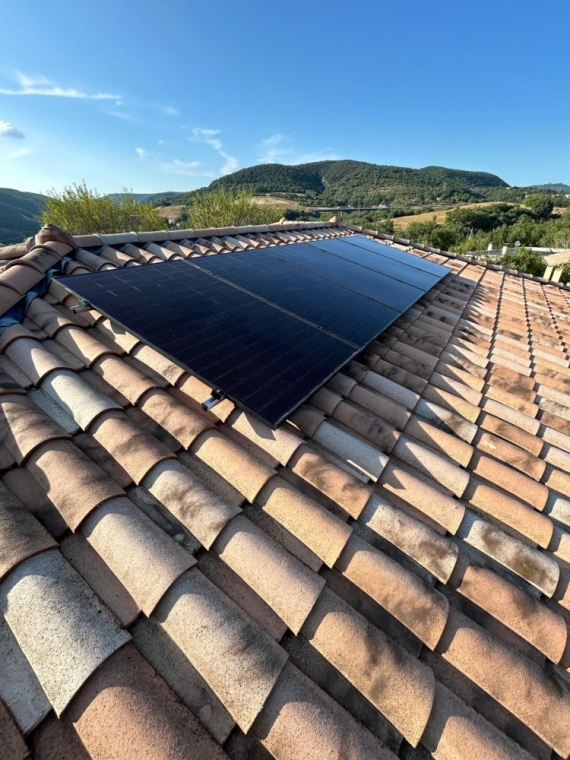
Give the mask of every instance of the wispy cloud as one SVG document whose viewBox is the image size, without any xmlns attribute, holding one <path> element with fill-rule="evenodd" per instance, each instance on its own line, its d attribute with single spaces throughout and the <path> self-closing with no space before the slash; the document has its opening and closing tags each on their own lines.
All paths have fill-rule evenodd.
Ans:
<svg viewBox="0 0 570 760">
<path fill-rule="evenodd" d="M 132 121 L 135 119 L 132 115 L 125 112 L 112 110 L 106 110 L 106 113 L 122 120 L 127 121 Z"/>
<path fill-rule="evenodd" d="M 196 128 L 192 130 L 193 137 L 187 138 L 191 141 L 197 141 L 205 143 L 209 145 L 224 159 L 224 163 L 219 172 L 222 176 L 236 171 L 239 167 L 239 162 L 237 158 L 226 153 L 223 149 L 223 144 L 220 138 L 215 136 L 220 134 L 221 130 L 208 128 Z"/>
<path fill-rule="evenodd" d="M 8 157 L 17 159 L 22 158 L 28 155 L 32 152 L 31 148 L 26 147 L 12 151 L 8 153 Z"/>
<path fill-rule="evenodd" d="M 199 161 L 184 161 L 177 158 L 165 160 L 160 153 L 154 153 L 138 146 L 135 150 L 140 162 L 148 162 L 152 168 L 162 172 L 184 176 L 201 177 L 210 177 L 214 179 L 215 175 L 203 170 Z"/>
<path fill-rule="evenodd" d="M 67 98 L 89 99 L 96 100 L 112 100 L 119 101 L 123 98 L 119 95 L 103 92 L 87 93 L 77 89 L 68 87 L 63 87 L 42 75 L 34 76 L 29 76 L 20 72 L 16 72 L 16 80 L 19 86 L 18 88 L 0 88 L 0 94 L 8 95 L 29 96 L 47 96 Z"/>
<path fill-rule="evenodd" d="M 175 116 L 179 115 L 179 110 L 177 107 L 170 105 L 159 105 L 159 110 L 161 110 L 164 114 L 169 115 Z"/>
<path fill-rule="evenodd" d="M 342 157 L 330 148 L 325 148 L 319 151 L 306 153 L 298 150 L 292 143 L 291 137 L 280 133 L 277 133 L 263 140 L 259 148 L 258 163 L 277 163 L 298 164 L 326 160 L 336 160 Z"/>
<path fill-rule="evenodd" d="M 0 138 L 21 139 L 25 139 L 25 134 L 8 122 L 4 121 L 0 121 Z"/>
<path fill-rule="evenodd" d="M 158 161 L 156 165 L 159 170 L 167 173 L 179 175 L 196 177 L 207 176 L 211 176 L 206 172 L 197 169 L 201 166 L 200 162 L 195 161 L 185 162 L 179 159 L 175 159 L 168 161 Z"/>
</svg>

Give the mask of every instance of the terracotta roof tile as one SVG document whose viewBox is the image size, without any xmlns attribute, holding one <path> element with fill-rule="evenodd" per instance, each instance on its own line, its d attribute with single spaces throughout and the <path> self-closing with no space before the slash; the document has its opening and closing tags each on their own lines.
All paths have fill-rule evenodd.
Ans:
<svg viewBox="0 0 570 760">
<path fill-rule="evenodd" d="M 531 595 L 500 577 L 489 569 L 472 565 L 467 568 L 458 587 L 458 591 L 518 634 L 554 662 L 559 662 L 564 652 L 568 637 L 568 630 L 563 618 L 557 615 Z"/>
<path fill-rule="evenodd" d="M 81 532 L 125 587 L 143 612 L 149 616 L 166 591 L 179 576 L 196 562 L 192 556 L 170 538 L 126 498 L 116 498 L 107 501 L 90 514 L 81 526 Z"/>
<path fill-rule="evenodd" d="M 4 704 L 0 699 L 0 741 L 7 760 L 26 760 L 29 756 L 28 748 L 10 713 Z"/>
<path fill-rule="evenodd" d="M 394 506 L 384 497 L 374 493 L 360 517 L 361 522 L 396 547 L 443 583 L 447 582 L 453 571 L 457 560 L 458 552 L 456 545 L 448 539 L 444 538 L 427 525 Z"/>
<path fill-rule="evenodd" d="M 41 446 L 31 454 L 26 464 L 26 468 L 44 491 L 73 531 L 93 508 L 107 499 L 125 494 L 123 489 L 108 477 L 105 472 L 90 460 L 70 441 L 61 440 L 50 442 Z"/>
<path fill-rule="evenodd" d="M 62 360 L 55 354 L 43 347 L 41 343 L 36 340 L 27 338 L 22 338 L 11 343 L 4 351 L 14 363 L 34 384 L 38 384 L 52 371 L 58 369 L 71 369 L 70 365 L 66 362 Z"/>
<path fill-rule="evenodd" d="M 438 648 L 445 659 L 466 675 L 520 719 L 562 756 L 570 754 L 570 736 L 566 730 L 567 723 L 570 717 L 570 694 L 560 681 L 548 676 L 539 666 L 502 645 L 488 633 L 463 615 L 451 609 L 447 630 Z"/>
<path fill-rule="evenodd" d="M 314 605 L 325 581 L 284 550 L 248 519 L 242 515 L 238 515 L 226 526 L 218 538 L 214 548 L 224 562 L 252 588 L 279 616 L 293 632 L 298 633 Z"/>
<path fill-rule="evenodd" d="M 120 409 L 121 406 L 95 389 L 74 372 L 67 370 L 56 370 L 44 379 L 41 385 L 41 389 L 57 402 L 74 420 L 82 430 L 87 430 L 95 419 L 106 411 Z"/>
<path fill-rule="evenodd" d="M 0 658 L 2 665 L 0 672 L 0 701 L 6 705 L 21 731 L 26 735 L 44 719 L 49 712 L 51 707 L 30 664 L 25 656 L 4 617 L 0 615 Z"/>
<path fill-rule="evenodd" d="M 66 536 L 60 546 L 61 553 L 109 609 L 118 619 L 124 627 L 130 626 L 139 614 L 140 610 L 134 599 L 101 557 L 90 545 L 80 532 Z"/>
<path fill-rule="evenodd" d="M 463 505 L 434 487 L 427 484 L 411 473 L 391 461 L 384 472 L 380 483 L 387 489 L 430 517 L 454 535 L 462 521 L 465 509 Z"/>
<path fill-rule="evenodd" d="M 140 408 L 167 431 L 185 448 L 189 448 L 199 435 L 213 426 L 202 416 L 192 411 L 163 390 L 159 389 L 151 389 L 139 401 Z"/>
<path fill-rule="evenodd" d="M 277 642 L 281 641 L 287 630 L 287 626 L 263 599 L 238 575 L 213 552 L 199 552 L 199 560 L 198 569 L 234 602 L 263 630 Z"/>
<path fill-rule="evenodd" d="M 265 483 L 275 474 L 273 470 L 265 465 L 249 456 L 238 446 L 216 431 L 205 431 L 195 442 L 192 447 L 193 453 L 220 474 L 251 502 L 253 501 Z"/>
<path fill-rule="evenodd" d="M 430 648 L 434 649 L 438 642 L 446 625 L 448 610 L 448 603 L 445 597 L 426 584 L 414 573 L 403 569 L 399 564 L 358 537 L 352 535 L 337 564 L 337 569 L 346 577 L 399 620 Z"/>
<path fill-rule="evenodd" d="M 12 394 L 14 395 L 0 395 L 0 441 L 8 450 L 18 464 L 22 463 L 39 447 L 49 441 L 71 437 L 64 429 L 44 413 L 26 396 Z"/>
<path fill-rule="evenodd" d="M 261 710 L 287 659 L 286 653 L 266 634 L 245 616 L 243 612 L 197 570 L 192 570 L 181 577 L 167 593 L 154 614 L 165 630 L 191 662 L 242 729 L 247 732 Z"/>
<path fill-rule="evenodd" d="M 56 543 L 52 537 L 36 518 L 22 505 L 8 488 L 1 483 L 0 488 L 0 582 L 13 569 L 27 559 L 39 553 L 55 547 Z"/>
<path fill-rule="evenodd" d="M 534 481 L 522 473 L 513 471 L 510 467 L 476 451 L 470 466 L 475 474 L 497 485 L 528 503 L 536 509 L 542 510 L 548 498 L 548 489 L 543 485 Z"/>
<path fill-rule="evenodd" d="M 293 665 L 287 662 L 261 714 L 252 729 L 272 755 L 283 760 L 296 760 L 301 757 L 313 760 L 343 756 L 352 760 L 362 760 L 370 758 L 389 760 L 395 756 L 363 728 L 334 701 L 318 688 Z"/>
<path fill-rule="evenodd" d="M 77 327 L 66 327 L 57 334 L 57 340 L 72 353 L 82 361 L 85 366 L 89 368 L 99 359 L 106 354 L 113 353 L 122 353 L 122 349 L 112 347 L 98 339 L 94 333 L 83 330 Z"/>
<path fill-rule="evenodd" d="M 213 543 L 224 527 L 241 510 L 238 506 L 229 502 L 209 488 L 200 478 L 178 462 L 167 460 L 153 467 L 143 482 L 144 487 L 154 496 L 187 527 L 206 548 L 210 548 Z"/>
<path fill-rule="evenodd" d="M 444 686 L 436 682 L 435 698 L 432 715 L 422 742 L 434 757 L 449 758 L 469 757 L 502 760 L 531 760 L 531 755 L 469 707 Z"/>
<path fill-rule="evenodd" d="M 330 568 L 334 565 L 350 537 L 351 528 L 342 521 L 278 477 L 274 477 L 266 485 L 258 496 L 257 501 L 267 513 L 299 539 L 308 547 Z"/>
<path fill-rule="evenodd" d="M 29 738 L 29 744 L 32 750 L 34 760 L 92 760 L 78 736 L 73 726 L 66 717 L 57 718 L 52 713 Z"/>
<path fill-rule="evenodd" d="M 429 719 L 434 697 L 434 681 L 432 672 L 367 621 L 334 593 L 325 588 L 302 633 L 317 650 L 331 662 L 397 728 L 413 747 L 418 744 Z"/>
<path fill-rule="evenodd" d="M 233 428 L 269 454 L 282 465 L 286 465 L 303 441 L 297 436 L 283 428 L 272 430 L 267 426 L 248 413 L 239 411 L 235 413 L 229 423 Z"/>
<path fill-rule="evenodd" d="M 60 514 L 34 479 L 25 468 L 15 468 L 6 472 L 2 477 L 3 483 L 16 497 L 39 521 L 56 539 L 64 533 L 67 527 Z"/>
<path fill-rule="evenodd" d="M 330 498 L 353 517 L 357 519 L 372 493 L 370 487 L 366 486 L 332 463 L 321 456 L 308 446 L 302 445 L 291 459 L 289 465 L 294 473 L 302 478 L 318 490 Z"/>
<path fill-rule="evenodd" d="M 131 637 L 118 626 L 111 614 L 100 603 L 87 586 L 58 551 L 51 550 L 32 557 L 17 567 L 0 585 L 0 607 L 18 642 L 39 680 L 58 716 L 62 712 L 85 681 L 109 655 L 126 642 Z"/>
<path fill-rule="evenodd" d="M 161 757 L 182 760 L 189 757 L 222 758 L 226 755 L 187 708 L 182 705 L 164 682 L 130 644 L 117 652 L 104 663 L 77 696 L 70 708 L 69 715 L 82 742 L 93 759 L 100 760 L 114 756 L 130 760 L 149 760 Z"/>
<path fill-rule="evenodd" d="M 170 384 L 174 385 L 186 374 L 184 369 L 177 366 L 148 345 L 140 344 L 131 350 L 131 355 L 142 363 L 147 365 L 156 372 L 167 380 Z"/>
<path fill-rule="evenodd" d="M 235 725 L 234 721 L 208 685 L 173 641 L 155 619 L 141 617 L 132 629 L 134 645 L 143 656 L 155 669 L 173 691 L 206 728 L 219 744 L 224 743 Z"/>
<path fill-rule="evenodd" d="M 465 542 L 493 559 L 538 589 L 548 597 L 553 595 L 557 587 L 560 575 L 560 567 L 550 555 L 544 552 L 540 552 L 485 521 L 474 515 L 466 513 L 466 519 L 461 528 L 461 535 Z"/>
<path fill-rule="evenodd" d="M 88 430 L 93 436 L 111 455 L 129 475 L 136 484 L 140 484 L 145 477 L 156 464 L 174 456 L 171 451 L 152 436 L 140 430 L 123 412 L 109 411 L 98 416 Z"/>
<path fill-rule="evenodd" d="M 326 447 L 341 459 L 354 466 L 374 481 L 378 480 L 389 458 L 383 453 L 350 434 L 324 420 L 317 428 L 312 437 L 318 443 Z"/>
</svg>

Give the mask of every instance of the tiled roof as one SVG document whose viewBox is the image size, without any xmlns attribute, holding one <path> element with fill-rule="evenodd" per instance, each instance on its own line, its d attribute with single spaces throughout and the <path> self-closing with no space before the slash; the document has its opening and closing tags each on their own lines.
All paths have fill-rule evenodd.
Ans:
<svg viewBox="0 0 570 760">
<path fill-rule="evenodd" d="M 396 239 L 376 237 L 448 266 L 449 274 L 275 432 L 225 400 L 207 414 L 199 408 L 210 389 L 95 311 L 73 314 L 74 298 L 49 276 L 54 272 L 79 273 L 271 246 L 363 231 L 330 222 L 72 238 L 56 228 L 45 228 L 27 243 L 1 250 L 0 296 L 0 755 L 7 760 L 217 758 L 277 760 L 369 758 L 503 760 L 570 756 L 570 305 L 568 289 Z"/>
</svg>

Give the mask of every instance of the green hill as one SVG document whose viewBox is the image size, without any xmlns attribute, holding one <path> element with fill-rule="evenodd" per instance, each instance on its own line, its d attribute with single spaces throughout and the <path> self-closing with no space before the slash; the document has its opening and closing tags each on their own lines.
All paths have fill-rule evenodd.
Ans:
<svg viewBox="0 0 570 760">
<path fill-rule="evenodd" d="M 153 205 L 157 205 L 172 198 L 180 195 L 180 192 L 170 191 L 164 191 L 166 192 L 152 193 L 132 193 L 134 199 L 140 202 L 150 203 Z M 107 195 L 114 201 L 123 199 L 129 193 L 112 193 Z"/>
<path fill-rule="evenodd" d="M 220 187 L 230 188 L 245 187 L 256 195 L 271 195 L 297 200 L 307 205 L 374 205 L 397 200 L 417 200 L 419 204 L 442 200 L 483 200 L 489 191 L 509 187 L 499 176 L 487 173 L 466 171 L 433 166 L 420 169 L 391 166 L 384 166 L 352 160 L 320 161 L 319 162 L 290 166 L 279 164 L 263 164 L 243 169 L 215 180 L 210 184 L 209 189 Z M 194 193 L 186 193 L 172 199 L 171 203 L 188 203 Z"/>
<path fill-rule="evenodd" d="M 532 186 L 533 189 L 537 189 L 556 192 L 561 193 L 570 193 L 570 186 L 566 184 L 562 183 L 549 183 L 545 184 Z"/>
<path fill-rule="evenodd" d="M 46 198 L 39 194 L 4 188 L 0 188 L 0 243 L 9 244 L 20 242 L 37 232 L 41 226 L 39 218 Z"/>
</svg>

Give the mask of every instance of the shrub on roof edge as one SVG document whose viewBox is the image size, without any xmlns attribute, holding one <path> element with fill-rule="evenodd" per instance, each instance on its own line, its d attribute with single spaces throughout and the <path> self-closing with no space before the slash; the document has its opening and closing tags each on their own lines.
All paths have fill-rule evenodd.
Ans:
<svg viewBox="0 0 570 760">
<path fill-rule="evenodd" d="M 41 218 L 43 224 L 54 224 L 74 235 L 85 234 L 105 234 L 132 231 L 137 232 L 164 229 L 168 227 L 166 220 L 157 213 L 156 209 L 149 205 L 136 200 L 131 192 L 127 191 L 118 199 L 113 199 L 106 195 L 99 194 L 97 190 L 88 188 L 84 182 L 79 185 L 75 184 L 59 193 L 53 189 L 47 193 L 46 206 Z"/>
</svg>

